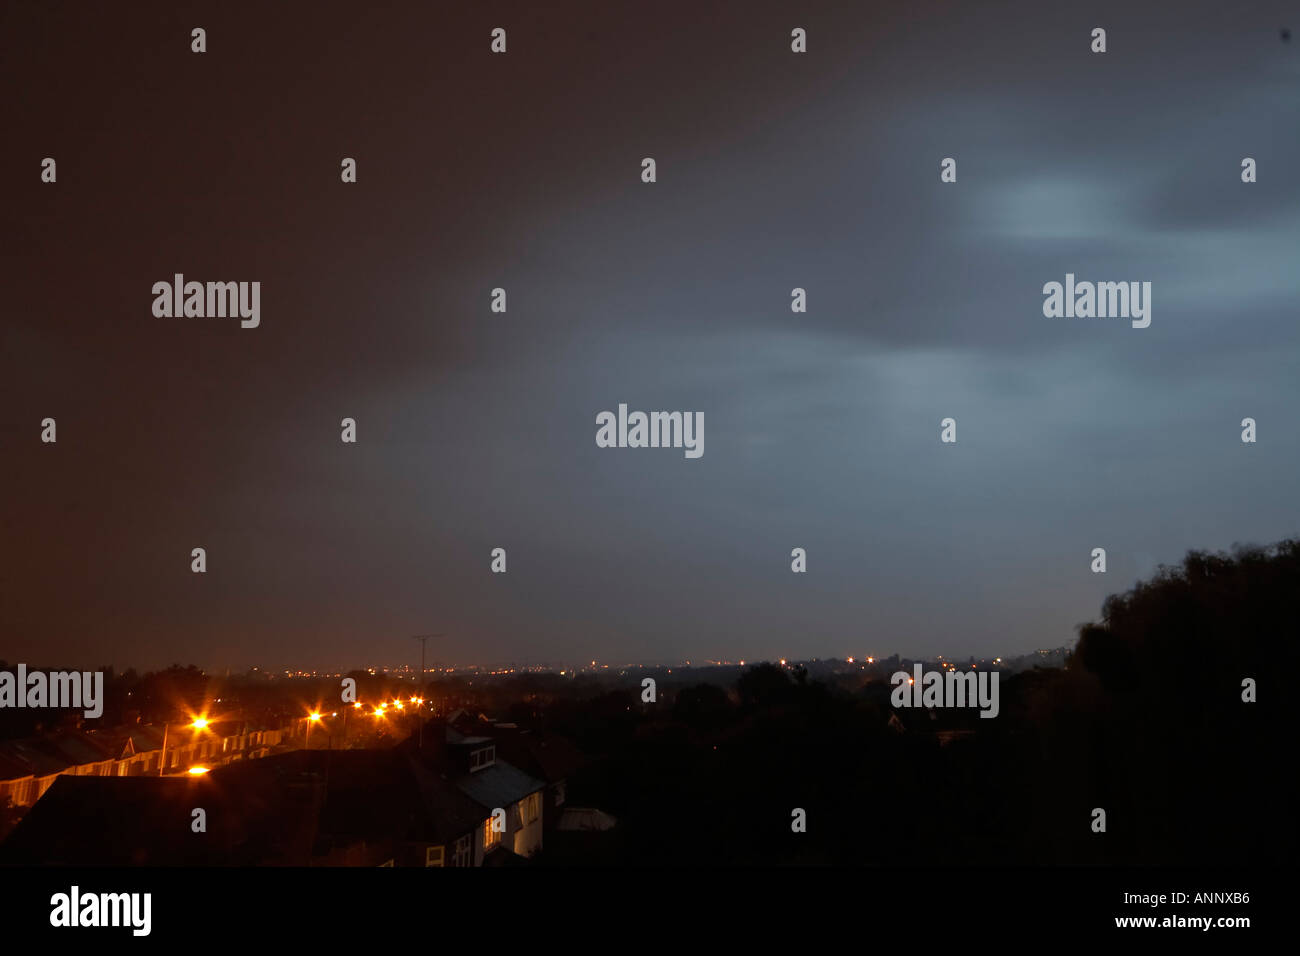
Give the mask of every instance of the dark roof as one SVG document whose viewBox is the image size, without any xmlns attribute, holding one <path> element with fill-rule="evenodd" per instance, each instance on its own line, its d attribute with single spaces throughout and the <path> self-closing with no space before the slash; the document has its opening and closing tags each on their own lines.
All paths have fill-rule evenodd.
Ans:
<svg viewBox="0 0 1300 956">
<path fill-rule="evenodd" d="M 285 780 L 310 776 L 320 782 L 324 797 L 320 812 L 319 833 L 338 838 L 388 839 L 445 844 L 477 827 L 489 815 L 434 769 L 424 766 L 405 749 L 388 748 L 329 751 L 296 751 L 228 765 L 212 772 L 219 781 L 236 775 L 274 774 Z"/>
<path fill-rule="evenodd" d="M 34 865 L 197 865 L 210 861 L 213 842 L 191 831 L 192 808 L 204 806 L 211 817 L 219 811 L 210 788 L 202 778 L 111 777 L 60 775 L 0 847 L 0 863 Z"/>
<path fill-rule="evenodd" d="M 50 734 L 45 738 L 52 750 L 75 766 L 112 760 L 115 756 L 110 749 L 85 734 L 73 731 L 61 731 Z"/>
<path fill-rule="evenodd" d="M 12 780 L 32 775 L 32 767 L 18 755 L 7 753 L 0 748 L 0 780 Z"/>
<path fill-rule="evenodd" d="M 213 865 L 298 864 L 360 846 L 373 848 L 400 843 L 447 844 L 481 826 L 495 806 L 506 806 L 542 785 L 515 768 L 500 765 L 474 775 L 473 790 L 492 802 L 485 806 L 443 772 L 446 766 L 424 761 L 408 750 L 388 749 L 294 751 L 225 765 L 199 777 L 144 777 L 59 776 L 0 848 L 0 863 L 74 865 Z M 200 835 L 192 832 L 192 810 L 197 806 L 207 810 L 208 832 Z"/>
<path fill-rule="evenodd" d="M 588 763 L 585 755 L 568 739 L 557 735 L 528 732 L 503 731 L 497 738 L 497 756 L 535 776 L 542 777 L 549 783 L 565 780 Z"/>
<path fill-rule="evenodd" d="M 506 762 L 497 759 L 495 764 L 484 769 L 457 777 L 454 782 L 459 789 L 477 803 L 490 810 L 507 807 L 544 788 L 545 784 Z"/>
<path fill-rule="evenodd" d="M 460 731 L 452 725 L 447 725 L 445 730 L 446 740 L 449 744 L 458 745 L 472 745 L 491 743 L 494 738 L 483 735 L 467 734 Z"/>
<path fill-rule="evenodd" d="M 447 843 L 456 837 L 476 829 L 490 814 L 481 806 L 445 777 L 413 760 L 411 767 L 425 805 L 430 811 L 428 818 L 431 828 L 428 838 L 429 842 Z"/>
<path fill-rule="evenodd" d="M 146 725 L 129 725 L 110 729 L 91 731 L 89 735 L 100 745 L 112 751 L 120 760 L 125 754 L 129 742 L 133 754 L 139 754 L 161 749 L 162 731 Z"/>
<path fill-rule="evenodd" d="M 478 716 L 473 715 L 460 708 L 447 717 L 445 722 L 448 727 L 454 728 L 463 735 L 469 735 L 479 733 L 487 723 Z"/>
<path fill-rule="evenodd" d="M 156 728 L 151 725 L 146 725 L 131 729 L 128 734 L 135 752 L 139 754 L 161 748 L 164 734 L 160 728 Z"/>
<path fill-rule="evenodd" d="M 0 742 L 0 779 L 10 779 L 27 775 L 44 776 L 61 772 L 71 767 L 120 759 L 128 737 L 120 731 L 99 731 L 55 730 L 38 736 L 10 741 Z"/>
<path fill-rule="evenodd" d="M 514 852 L 502 844 L 498 844 L 486 853 L 483 860 L 484 867 L 520 866 L 529 864 L 527 859 Z"/>
<path fill-rule="evenodd" d="M 512 723 L 494 723 L 481 715 L 474 717 L 461 711 L 445 722 L 430 721 L 429 728 L 445 727 L 445 738 L 451 746 L 495 743 L 497 756 L 532 776 L 552 783 L 566 779 L 590 762 L 573 742 L 562 736 L 520 728 Z"/>
<path fill-rule="evenodd" d="M 557 826 L 560 831 L 593 832 L 603 832 L 613 829 L 617 824 L 616 818 L 596 808 L 566 807 L 561 814 Z"/>
<path fill-rule="evenodd" d="M 248 771 L 266 770 L 273 771 L 283 764 L 291 777 L 319 781 L 323 796 L 318 832 L 338 838 L 405 839 L 415 826 L 418 815 L 418 803 L 410 777 L 391 750 L 352 750 L 348 751 L 300 751 L 229 765 Z"/>
<path fill-rule="evenodd" d="M 31 768 L 29 772 L 38 777 L 42 777 L 62 772 L 72 765 L 72 761 L 61 755 L 45 741 L 40 738 L 29 738 L 21 740 L 9 741 L 3 745 L 6 753 L 12 758 L 16 758 Z"/>
</svg>

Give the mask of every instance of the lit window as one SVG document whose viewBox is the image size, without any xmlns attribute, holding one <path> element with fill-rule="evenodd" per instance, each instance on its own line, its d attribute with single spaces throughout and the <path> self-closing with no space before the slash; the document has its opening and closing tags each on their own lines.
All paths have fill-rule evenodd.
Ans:
<svg viewBox="0 0 1300 956">
<path fill-rule="evenodd" d="M 529 795 L 520 802 L 519 807 L 521 822 L 524 826 L 530 825 L 539 818 L 541 811 L 541 795 L 540 791 Z"/>
<path fill-rule="evenodd" d="M 488 850 L 501 842 L 503 837 L 502 832 L 495 832 L 493 828 L 493 818 L 489 817 L 484 823 L 483 834 L 483 845 L 485 850 Z"/>
<path fill-rule="evenodd" d="M 440 867 L 444 866 L 444 846 L 438 846 L 434 847 L 432 846 L 426 849 L 426 867 Z"/>
</svg>

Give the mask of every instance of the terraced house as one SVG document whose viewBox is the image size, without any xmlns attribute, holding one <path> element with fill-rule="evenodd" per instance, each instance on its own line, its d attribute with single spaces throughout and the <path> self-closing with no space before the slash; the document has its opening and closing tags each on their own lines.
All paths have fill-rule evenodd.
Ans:
<svg viewBox="0 0 1300 956">
<path fill-rule="evenodd" d="M 168 730 L 148 724 L 98 731 L 60 730 L 12 741 L 0 741 L 0 806 L 33 807 L 60 775 L 121 777 L 184 774 L 197 765 L 212 768 L 236 761 L 266 756 L 282 746 L 289 736 L 282 728 L 252 727 L 246 722 L 232 721 L 209 724 L 201 733 L 173 726 Z"/>
</svg>

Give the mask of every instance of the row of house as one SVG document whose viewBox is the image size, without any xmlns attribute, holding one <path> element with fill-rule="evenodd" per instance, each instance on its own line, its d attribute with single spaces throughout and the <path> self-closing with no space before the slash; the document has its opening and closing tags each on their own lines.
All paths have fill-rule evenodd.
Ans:
<svg viewBox="0 0 1300 956">
<path fill-rule="evenodd" d="M 33 807 L 60 776 L 130 777 L 184 774 L 196 765 L 210 768 L 241 760 L 265 756 L 284 744 L 289 733 L 282 727 L 255 727 L 240 721 L 217 721 L 198 732 L 183 724 L 164 727 L 141 725 L 94 731 L 62 729 L 23 739 L 0 742 L 0 806 Z"/>
<path fill-rule="evenodd" d="M 422 732 L 393 747 L 339 750 L 292 750 L 253 761 L 234 762 L 197 777 L 61 777 L 0 847 L 0 862 L 12 864 L 90 865 L 489 866 L 519 864 L 542 849 L 547 834 L 564 828 L 569 777 L 585 764 L 582 755 L 565 739 L 461 713 L 428 722 Z M 584 822 L 599 811 L 582 810 Z"/>
</svg>

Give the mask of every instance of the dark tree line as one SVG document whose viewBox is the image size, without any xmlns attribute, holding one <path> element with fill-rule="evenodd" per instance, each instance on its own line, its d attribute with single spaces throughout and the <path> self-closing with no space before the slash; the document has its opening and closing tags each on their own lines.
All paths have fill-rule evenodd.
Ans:
<svg viewBox="0 0 1300 956">
<path fill-rule="evenodd" d="M 620 818 L 625 862 L 746 864 L 821 863 L 896 865 L 1030 863 L 1247 863 L 1288 861 L 1295 848 L 1289 742 L 1295 715 L 1296 604 L 1300 597 L 1300 542 L 1286 541 L 1269 549 L 1241 548 L 1230 554 L 1193 553 L 1130 591 L 1107 600 L 1101 621 L 1084 625 L 1068 668 L 1002 675 L 1000 717 L 982 721 L 972 713 L 906 711 L 902 729 L 890 724 L 889 684 L 878 679 L 850 691 L 771 664 L 749 668 L 730 690 L 710 684 L 679 688 L 647 706 L 633 688 L 547 707 L 547 722 L 604 757 L 574 788 L 573 800 L 600 806 Z M 807 833 L 791 833 L 792 809 L 807 811 Z M 1107 832 L 1092 832 L 1092 810 L 1105 809 Z M 1242 681 L 1254 678 L 1260 699 L 1244 703 Z"/>
</svg>

